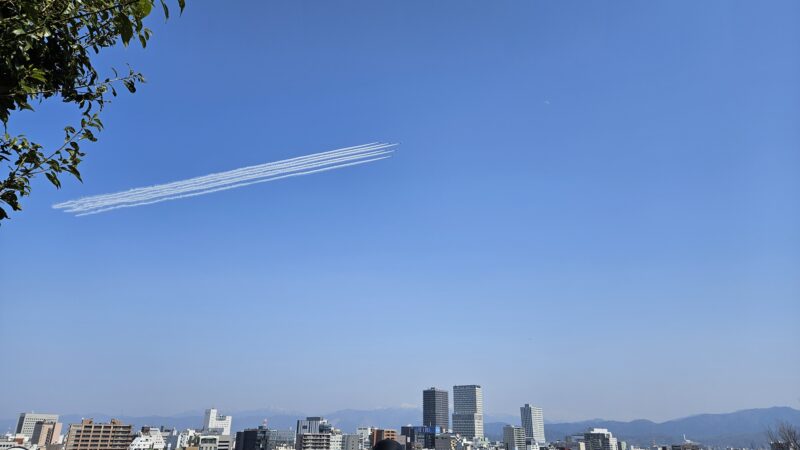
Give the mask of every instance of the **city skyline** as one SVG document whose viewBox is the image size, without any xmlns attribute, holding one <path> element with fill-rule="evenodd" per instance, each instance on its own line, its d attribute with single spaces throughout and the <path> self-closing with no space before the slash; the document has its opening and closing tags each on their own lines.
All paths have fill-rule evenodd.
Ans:
<svg viewBox="0 0 800 450">
<path fill-rule="evenodd" d="M 431 449 L 441 450 L 439 443 L 473 442 L 483 450 L 547 450 L 627 450 L 643 444 L 649 445 L 651 437 L 660 436 L 659 440 L 670 439 L 691 446 L 680 450 L 717 449 L 724 442 L 751 443 L 740 450 L 756 449 L 755 442 L 764 442 L 764 424 L 782 420 L 800 424 L 800 410 L 754 410 L 705 418 L 695 415 L 682 421 L 683 425 L 667 424 L 660 431 L 652 424 L 592 421 L 570 424 L 550 424 L 546 426 L 552 438 L 548 440 L 531 439 L 524 426 L 506 425 L 501 431 L 495 423 L 487 440 L 459 436 L 439 427 L 403 426 L 398 434 L 397 425 L 381 426 L 362 417 L 360 422 L 343 426 L 323 415 L 296 419 L 297 427 L 283 429 L 259 421 L 258 426 L 250 421 L 230 429 L 217 426 L 210 418 L 215 417 L 229 425 L 234 417 L 227 410 L 223 416 L 216 408 L 205 409 L 205 418 L 197 416 L 194 421 L 180 425 L 152 417 L 146 423 L 119 418 L 71 418 L 53 414 L 21 413 L 16 427 L 18 434 L 10 433 L 0 439 L 0 448 L 7 448 L 16 441 L 33 450 L 63 450 L 64 438 L 68 447 L 81 447 L 95 439 L 109 439 L 109 449 L 125 450 L 119 443 L 130 444 L 129 450 L 171 450 L 161 448 L 165 443 L 175 449 L 182 447 L 192 450 L 190 442 L 206 442 L 210 447 L 201 450 L 233 450 L 235 434 L 236 450 L 285 450 L 284 443 L 292 447 L 295 435 L 311 434 L 297 443 L 307 450 L 370 450 L 364 447 L 365 438 L 371 435 L 372 445 L 382 438 L 399 439 L 411 446 L 406 450 L 423 450 L 418 446 Z M 613 427 L 625 438 L 617 449 L 612 443 L 616 441 L 608 433 Z M 268 438 L 271 444 L 255 448 L 249 446 Z M 576 439 L 586 443 L 586 448 L 573 448 Z M 63 425 L 68 425 L 68 436 L 58 434 Z M 491 444 L 498 441 L 506 444 L 504 449 Z M 687 434 L 701 440 L 686 440 Z M 133 429 L 142 429 L 134 435 Z"/>
</svg>

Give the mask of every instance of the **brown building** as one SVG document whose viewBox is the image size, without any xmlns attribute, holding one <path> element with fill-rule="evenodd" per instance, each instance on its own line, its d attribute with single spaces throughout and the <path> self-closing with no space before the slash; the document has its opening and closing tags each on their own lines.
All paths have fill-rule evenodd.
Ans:
<svg viewBox="0 0 800 450">
<path fill-rule="evenodd" d="M 48 421 L 42 421 L 36 423 L 34 426 L 31 443 L 39 446 L 37 447 L 43 448 L 48 445 L 57 443 L 62 430 L 62 424 L 58 422 Z"/>
<path fill-rule="evenodd" d="M 132 425 L 122 424 L 118 419 L 111 419 L 110 423 L 94 423 L 92 419 L 85 419 L 79 424 L 71 424 L 68 433 L 65 446 L 65 450 L 127 450 L 134 438 Z"/>
<path fill-rule="evenodd" d="M 397 431 L 390 429 L 374 429 L 372 433 L 372 445 L 373 447 L 379 442 L 385 439 L 389 439 L 397 441 Z"/>
</svg>

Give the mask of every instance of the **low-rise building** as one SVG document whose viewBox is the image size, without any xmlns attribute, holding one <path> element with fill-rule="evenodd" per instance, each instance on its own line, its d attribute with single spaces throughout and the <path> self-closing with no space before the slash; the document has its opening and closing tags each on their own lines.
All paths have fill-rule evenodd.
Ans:
<svg viewBox="0 0 800 450">
<path fill-rule="evenodd" d="M 127 450 L 134 438 L 132 431 L 132 425 L 124 424 L 120 421 L 116 419 L 111 419 L 110 423 L 96 423 L 91 419 L 85 419 L 79 424 L 71 424 L 67 436 L 65 446 L 65 450 Z"/>
</svg>

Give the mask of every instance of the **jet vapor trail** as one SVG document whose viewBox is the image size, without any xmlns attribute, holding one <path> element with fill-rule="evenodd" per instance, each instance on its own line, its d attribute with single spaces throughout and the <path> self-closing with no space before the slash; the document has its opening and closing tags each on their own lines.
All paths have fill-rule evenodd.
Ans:
<svg viewBox="0 0 800 450">
<path fill-rule="evenodd" d="M 285 178 L 310 174 L 372 162 L 390 157 L 396 144 L 378 143 L 372 143 L 329 151 L 207 175 L 153 186 L 132 189 L 117 193 L 92 196 L 56 204 L 52 207 L 81 216 L 99 213 L 116 209 L 134 207 L 211 193 Z"/>
</svg>

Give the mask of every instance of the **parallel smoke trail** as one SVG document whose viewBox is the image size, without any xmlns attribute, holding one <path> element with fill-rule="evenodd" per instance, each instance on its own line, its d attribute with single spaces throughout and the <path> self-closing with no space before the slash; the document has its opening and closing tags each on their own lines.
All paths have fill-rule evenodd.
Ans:
<svg viewBox="0 0 800 450">
<path fill-rule="evenodd" d="M 92 208 L 120 201 L 148 199 L 153 196 L 171 194 L 202 187 L 214 186 L 243 179 L 269 175 L 273 170 L 300 166 L 304 163 L 331 160 L 338 156 L 364 153 L 368 151 L 382 149 L 390 146 L 386 144 L 369 144 L 365 146 L 352 147 L 295 158 L 228 171 L 155 186 L 134 189 L 114 194 L 99 195 L 66 202 L 54 206 L 58 208 L 63 208 L 70 212 Z"/>
<path fill-rule="evenodd" d="M 193 186 L 224 181 L 242 176 L 256 175 L 270 170 L 291 167 L 295 165 L 322 160 L 344 155 L 355 154 L 368 151 L 382 149 L 392 146 L 388 144 L 368 144 L 364 146 L 351 147 L 269 163 L 232 170 L 165 184 L 128 190 L 119 193 L 94 196 L 66 202 L 56 205 L 57 208 L 82 208 L 94 204 L 137 196 L 146 196 L 155 195 L 157 192 L 192 188 Z"/>
<path fill-rule="evenodd" d="M 242 180 L 238 179 L 217 184 L 213 186 L 202 186 L 192 189 L 187 189 L 167 194 L 162 192 L 142 198 L 134 199 L 125 198 L 112 202 L 107 202 L 88 207 L 68 209 L 67 212 L 77 212 L 81 215 L 86 215 L 98 212 L 98 207 L 104 211 L 129 206 L 137 206 L 141 204 L 152 204 L 162 201 L 199 195 L 258 183 L 300 175 L 319 172 L 323 171 L 387 158 L 386 156 L 365 160 L 360 156 L 356 157 L 338 158 L 336 162 L 341 163 L 330 167 L 331 162 L 327 160 L 321 163 L 311 164 L 273 172 L 267 176 L 251 177 L 247 179 L 257 178 L 258 181 L 244 183 L 230 184 Z M 385 155 L 392 152 L 369 153 L 368 156 L 378 156 Z M 356 163 L 340 164 L 356 159 Z M 290 173 L 290 175 L 276 176 L 285 173 Z M 299 169 L 304 171 L 298 173 Z M 223 185 L 223 187 L 213 187 Z M 316 169 L 321 167 L 324 169 Z"/>
<path fill-rule="evenodd" d="M 320 172 L 351 166 L 367 163 L 389 158 L 391 156 L 384 156 L 382 157 L 365 160 L 318 169 L 289 174 L 266 179 L 237 184 L 209 190 L 185 194 L 169 197 L 163 197 L 155 200 L 130 204 L 124 204 L 77 214 L 76 217 L 90 215 L 121 208 L 125 208 L 152 204 L 184 198 L 197 196 L 250 185 L 255 184 L 268 182 L 286 178 L 305 175 Z"/>
<path fill-rule="evenodd" d="M 171 188 L 160 186 L 151 187 L 144 191 L 131 192 L 106 196 L 91 197 L 83 199 L 82 203 L 64 206 L 64 204 L 58 205 L 64 208 L 69 212 L 98 208 L 108 205 L 123 202 L 136 202 L 162 196 L 179 194 L 179 193 L 211 188 L 241 181 L 266 177 L 299 170 L 381 155 L 391 153 L 390 149 L 380 151 L 369 151 L 353 155 L 348 154 L 352 152 L 337 153 L 333 158 L 328 157 L 324 160 L 308 163 L 277 164 L 265 170 L 260 170 L 236 176 L 227 176 L 217 177 L 210 181 L 202 181 Z M 339 156 L 343 154 L 350 156 Z"/>
<path fill-rule="evenodd" d="M 78 216 L 95 214 L 116 209 L 134 207 L 201 195 L 286 178 L 305 175 L 363 164 L 389 158 L 395 144 L 372 143 L 329 151 L 231 170 L 164 184 L 132 189 L 122 192 L 92 196 L 55 204 L 54 208 L 74 213 Z"/>
</svg>

